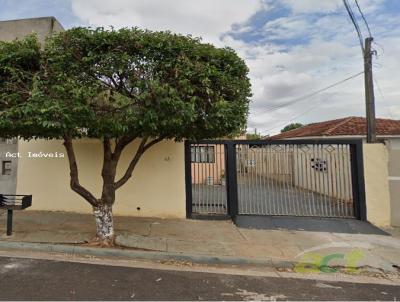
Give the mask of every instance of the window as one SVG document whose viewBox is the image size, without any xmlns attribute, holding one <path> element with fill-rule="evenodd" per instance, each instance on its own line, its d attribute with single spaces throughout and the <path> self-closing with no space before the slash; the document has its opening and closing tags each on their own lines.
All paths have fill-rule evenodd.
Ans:
<svg viewBox="0 0 400 302">
<path fill-rule="evenodd" d="M 11 175 L 11 161 L 2 161 L 2 175 Z"/>
<path fill-rule="evenodd" d="M 215 161 L 215 147 L 213 146 L 195 146 L 191 147 L 191 162 L 196 163 L 214 163 Z"/>
</svg>

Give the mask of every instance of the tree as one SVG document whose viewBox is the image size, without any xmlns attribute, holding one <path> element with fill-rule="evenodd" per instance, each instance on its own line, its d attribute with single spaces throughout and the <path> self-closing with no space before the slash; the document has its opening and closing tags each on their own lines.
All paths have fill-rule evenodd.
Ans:
<svg viewBox="0 0 400 302">
<path fill-rule="evenodd" d="M 75 28 L 48 38 L 42 50 L 35 36 L 30 36 L 23 40 L 0 43 L 0 136 L 7 137 L 62 139 L 68 156 L 70 172 L 70 187 L 92 206 L 97 228 L 97 236 L 102 244 L 113 244 L 115 235 L 113 226 L 112 207 L 115 201 L 115 192 L 131 178 L 137 164 L 144 153 L 163 139 L 173 140 L 213 138 L 240 133 L 245 127 L 248 113 L 250 90 L 247 67 L 231 48 L 217 48 L 212 45 L 201 43 L 200 39 L 164 32 L 153 32 L 136 28 L 115 30 Z M 97 197 L 79 183 L 79 173 L 74 150 L 74 139 L 87 137 L 101 140 L 103 146 L 102 187 L 101 196 Z M 116 180 L 116 170 L 121 154 L 125 147 L 136 140 L 141 141 L 122 178 Z"/>
<path fill-rule="evenodd" d="M 246 133 L 246 139 L 249 140 L 257 140 L 261 138 L 261 134 L 257 132 L 257 129 L 254 129 L 254 133 Z"/>
<path fill-rule="evenodd" d="M 282 130 L 281 128 L 281 133 L 296 129 L 304 126 L 303 124 L 299 123 L 293 123 L 286 125 Z"/>
</svg>

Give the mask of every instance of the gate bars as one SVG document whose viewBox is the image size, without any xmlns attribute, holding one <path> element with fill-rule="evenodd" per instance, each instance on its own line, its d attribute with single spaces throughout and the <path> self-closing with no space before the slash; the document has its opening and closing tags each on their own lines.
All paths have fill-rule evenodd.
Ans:
<svg viewBox="0 0 400 302">
<path fill-rule="evenodd" d="M 334 139 L 321 140 L 215 140 L 185 141 L 186 206 L 188 219 L 192 217 L 197 213 L 210 218 L 215 214 L 225 214 L 234 217 L 241 214 L 252 215 L 278 215 L 356 218 L 362 220 L 366 220 L 365 196 L 363 162 L 362 140 Z M 199 204 L 202 192 L 208 196 L 203 198 L 208 202 L 209 194 L 227 209 L 208 207 L 199 208 Z M 215 173 L 214 172 L 225 168 L 223 172 L 226 187 Z M 201 173 L 201 182 L 197 174 Z"/>
</svg>

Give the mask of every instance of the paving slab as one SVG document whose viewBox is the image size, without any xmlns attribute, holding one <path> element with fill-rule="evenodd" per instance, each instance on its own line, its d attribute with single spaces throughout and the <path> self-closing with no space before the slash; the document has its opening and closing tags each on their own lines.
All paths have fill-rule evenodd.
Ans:
<svg viewBox="0 0 400 302">
<path fill-rule="evenodd" d="M 211 244 L 207 241 L 194 241 L 170 239 L 167 239 L 167 252 L 176 252 L 184 254 L 190 253 L 194 253 L 204 255 L 212 255 L 219 256 L 217 255 L 228 256 L 235 256 L 234 250 L 233 250 L 222 242 L 214 242 Z"/>
<path fill-rule="evenodd" d="M 226 244 L 233 252 L 235 256 L 242 257 L 252 258 L 265 259 L 269 258 L 284 259 L 291 259 L 285 253 L 282 248 L 276 245 L 265 245 L 247 241 L 241 244 L 237 243 L 231 243 Z M 295 254 L 298 250 L 296 249 Z"/>
<path fill-rule="evenodd" d="M 298 247 L 302 249 L 306 249 L 312 247 L 337 241 L 338 240 L 329 233 L 315 232 L 298 231 L 282 230 L 264 230 L 250 229 L 238 228 L 241 234 L 243 234 L 249 242 L 255 242 L 266 245 L 275 246 L 279 243 L 279 245 L 285 248 L 285 249 L 289 247 L 294 246 Z"/>
<path fill-rule="evenodd" d="M 234 225 L 231 221 L 217 221 L 195 220 L 188 220 L 184 219 L 180 220 L 163 220 L 159 219 L 156 224 L 152 225 L 150 236 L 164 237 L 169 238 L 176 238 L 188 240 L 207 241 L 229 241 L 242 240 L 242 236 L 237 231 Z"/>
<path fill-rule="evenodd" d="M 116 243 L 121 246 L 134 248 L 148 250 L 167 251 L 167 239 L 163 238 L 150 237 L 146 236 L 136 235 L 118 235 L 116 238 Z"/>
<path fill-rule="evenodd" d="M 238 227 L 229 221 L 216 221 L 130 217 L 117 217 L 115 219 L 115 228 L 117 236 L 117 242 L 121 247 L 128 248 L 124 253 L 140 253 L 149 253 L 147 257 L 154 257 L 159 260 L 171 254 L 177 259 L 195 259 L 203 261 L 227 261 L 231 263 L 270 263 L 276 265 L 292 267 L 308 259 L 316 265 L 321 265 L 321 260 L 333 265 L 346 265 L 351 257 L 361 254 L 358 260 L 359 265 L 394 271 L 396 266 L 400 266 L 400 239 L 395 237 L 381 234 L 365 234 L 357 233 L 349 234 L 337 232 L 305 231 L 282 229 L 252 229 Z M 62 250 L 61 243 L 77 243 L 90 240 L 95 234 L 95 225 L 92 215 L 57 212 L 22 211 L 15 214 L 14 235 L 10 237 L 5 236 L 5 217 L 0 215 L 0 244 L 14 244 L 15 248 L 33 247 L 28 244 L 39 243 L 47 244 L 49 249 Z M 89 251 L 94 252 L 84 246 L 72 245 L 72 251 L 80 247 L 80 252 Z M 121 255 L 121 249 L 103 250 L 109 254 Z"/>
<path fill-rule="evenodd" d="M 400 226 L 390 226 L 392 227 L 388 227 L 384 228 L 385 231 L 393 236 L 393 237 L 400 238 Z"/>
<path fill-rule="evenodd" d="M 27 242 L 46 243 L 50 242 L 59 244 L 60 243 L 72 244 L 83 243 L 90 241 L 94 236 L 92 232 L 81 232 L 77 231 L 76 233 L 59 231 L 55 232 L 51 230 L 38 230 L 34 232 L 30 232 L 24 231 L 14 232 L 12 236 L 6 236 L 5 232 L 0 235 L 0 240 L 4 241 L 23 242 Z"/>
</svg>

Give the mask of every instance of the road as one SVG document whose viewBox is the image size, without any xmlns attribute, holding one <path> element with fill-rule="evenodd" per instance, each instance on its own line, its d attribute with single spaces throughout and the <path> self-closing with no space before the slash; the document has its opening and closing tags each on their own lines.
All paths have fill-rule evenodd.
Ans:
<svg viewBox="0 0 400 302">
<path fill-rule="evenodd" d="M 7 300 L 268 300 L 398 300 L 400 296 L 400 288 L 392 285 L 360 284 L 345 282 L 334 282 L 289 278 L 264 277 L 167 270 L 149 269 L 92 264 L 47 260 L 0 257 L 0 300 Z"/>
</svg>

